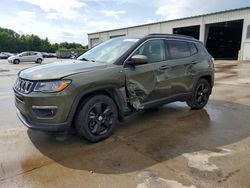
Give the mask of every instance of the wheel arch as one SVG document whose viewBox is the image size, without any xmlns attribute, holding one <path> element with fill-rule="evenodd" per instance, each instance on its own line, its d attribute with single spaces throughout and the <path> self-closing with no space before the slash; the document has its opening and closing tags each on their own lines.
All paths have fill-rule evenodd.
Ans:
<svg viewBox="0 0 250 188">
<path fill-rule="evenodd" d="M 212 81 L 212 76 L 210 75 L 205 75 L 199 78 L 200 79 L 204 79 L 208 81 L 211 87 L 213 86 Z"/>
<path fill-rule="evenodd" d="M 211 87 L 210 95 L 212 93 L 212 89 L 214 84 L 214 79 L 213 75 L 209 74 L 204 74 L 198 77 L 193 85 L 192 91 L 193 91 L 197 83 L 200 79 L 204 79 L 208 81 Z"/>
<path fill-rule="evenodd" d="M 73 104 L 72 105 L 70 113 L 68 117 L 68 118 L 72 125 L 72 122 L 73 124 L 77 112 L 80 107 L 81 104 L 87 99 L 92 96 L 100 94 L 105 95 L 111 98 L 115 103 L 118 110 L 118 117 L 121 122 L 124 118 L 124 111 L 126 104 L 121 92 L 117 87 L 112 85 L 107 85 L 109 86 L 103 86 L 97 87 L 93 89 L 90 89 L 86 91 L 79 93 L 74 100 Z"/>
<path fill-rule="evenodd" d="M 13 63 L 17 60 L 20 64 L 21 60 L 17 58 L 16 57 L 13 61 Z"/>
<path fill-rule="evenodd" d="M 43 59 L 40 57 L 39 57 L 34 61 L 37 62 L 39 61 L 37 60 L 41 60 L 42 63 Z"/>
</svg>

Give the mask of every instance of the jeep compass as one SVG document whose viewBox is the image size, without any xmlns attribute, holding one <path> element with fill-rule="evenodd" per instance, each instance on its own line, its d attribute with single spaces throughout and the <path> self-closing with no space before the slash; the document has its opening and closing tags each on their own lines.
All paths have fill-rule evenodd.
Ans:
<svg viewBox="0 0 250 188">
<path fill-rule="evenodd" d="M 214 68 L 213 59 L 201 42 L 191 37 L 178 35 L 158 34 L 151 34 L 143 37 L 121 37 L 108 40 L 96 46 L 74 60 L 67 60 L 34 67 L 19 72 L 17 81 L 14 86 L 15 100 L 15 104 L 17 108 L 17 114 L 20 119 L 28 128 L 38 130 L 52 132 L 68 131 L 72 129 L 76 130 L 78 134 L 91 142 L 96 142 L 111 136 L 118 121 L 122 121 L 126 115 L 148 108 L 177 101 L 181 101 L 186 102 L 191 109 L 201 109 L 207 104 L 214 84 Z"/>
</svg>

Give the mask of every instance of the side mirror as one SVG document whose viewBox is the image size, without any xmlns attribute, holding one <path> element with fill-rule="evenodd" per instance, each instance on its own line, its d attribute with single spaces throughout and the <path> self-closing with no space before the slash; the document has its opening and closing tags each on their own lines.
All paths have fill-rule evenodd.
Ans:
<svg viewBox="0 0 250 188">
<path fill-rule="evenodd" d="M 147 57 L 148 56 L 140 55 L 133 55 L 130 60 L 132 62 L 130 63 L 136 65 L 145 64 L 149 63 L 149 61 Z"/>
</svg>

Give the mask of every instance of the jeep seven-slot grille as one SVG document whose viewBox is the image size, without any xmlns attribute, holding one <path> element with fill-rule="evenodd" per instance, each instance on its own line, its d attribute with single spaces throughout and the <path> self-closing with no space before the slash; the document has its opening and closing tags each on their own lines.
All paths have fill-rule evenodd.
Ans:
<svg viewBox="0 0 250 188">
<path fill-rule="evenodd" d="M 23 93 L 27 94 L 31 92 L 34 84 L 34 82 L 26 80 L 25 80 L 18 78 L 16 82 L 14 87 L 15 89 L 16 90 L 22 93 Z"/>
</svg>

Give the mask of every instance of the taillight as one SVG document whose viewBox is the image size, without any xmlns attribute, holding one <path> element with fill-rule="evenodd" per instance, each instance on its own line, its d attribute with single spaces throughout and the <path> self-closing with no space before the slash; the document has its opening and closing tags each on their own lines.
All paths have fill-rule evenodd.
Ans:
<svg viewBox="0 0 250 188">
<path fill-rule="evenodd" d="M 211 62 L 210 60 L 212 68 L 214 69 L 214 63 L 215 61 L 213 57 L 211 57 Z"/>
</svg>

